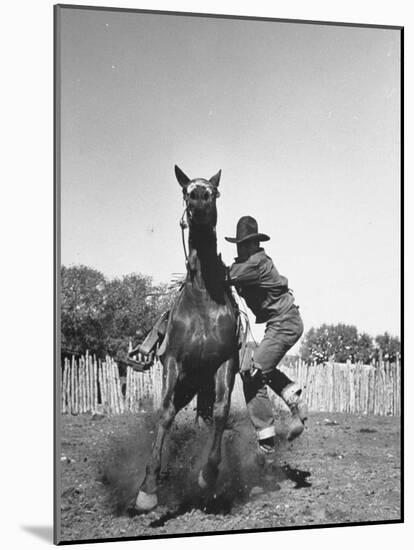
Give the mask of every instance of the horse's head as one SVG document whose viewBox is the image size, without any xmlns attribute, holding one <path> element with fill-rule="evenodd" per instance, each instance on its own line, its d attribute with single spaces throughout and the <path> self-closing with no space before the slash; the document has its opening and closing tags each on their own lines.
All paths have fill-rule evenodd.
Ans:
<svg viewBox="0 0 414 550">
<path fill-rule="evenodd" d="M 175 173 L 178 181 L 182 188 L 188 216 L 189 223 L 194 226 L 215 227 L 217 220 L 216 200 L 219 196 L 218 186 L 220 181 L 221 171 L 208 180 L 200 178 L 191 180 L 182 171 L 178 166 L 175 166 Z"/>
</svg>

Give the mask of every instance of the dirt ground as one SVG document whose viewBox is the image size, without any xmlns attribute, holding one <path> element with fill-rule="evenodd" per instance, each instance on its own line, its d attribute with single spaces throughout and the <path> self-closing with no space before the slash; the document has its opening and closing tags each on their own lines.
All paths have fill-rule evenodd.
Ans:
<svg viewBox="0 0 414 550">
<path fill-rule="evenodd" d="M 284 439 L 286 417 L 282 414 L 279 419 L 280 433 L 279 449 L 272 464 L 263 465 L 257 458 L 253 431 L 243 410 L 232 414 L 223 444 L 223 461 L 215 494 L 203 495 L 196 485 L 197 474 L 206 455 L 207 428 L 195 426 L 193 411 L 182 411 L 169 439 L 162 470 L 158 508 L 147 515 L 131 517 L 128 508 L 138 489 L 154 435 L 155 415 L 143 412 L 135 415 L 129 414 L 110 417 L 94 417 L 87 415 L 62 417 L 61 496 L 61 541 L 127 537 L 147 537 L 172 534 L 269 528 L 392 520 L 400 520 L 400 419 L 393 417 L 367 417 L 330 413 L 311 414 L 304 434 L 292 444 Z"/>
</svg>

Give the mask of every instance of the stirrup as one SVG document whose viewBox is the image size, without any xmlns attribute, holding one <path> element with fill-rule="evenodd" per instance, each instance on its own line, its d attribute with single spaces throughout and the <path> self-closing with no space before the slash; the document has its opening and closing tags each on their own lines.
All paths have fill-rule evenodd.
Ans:
<svg viewBox="0 0 414 550">
<path fill-rule="evenodd" d="M 152 353 L 153 349 L 153 347 L 149 350 L 147 350 L 144 346 L 144 342 L 142 342 L 138 344 L 128 352 L 128 357 L 141 356 L 147 357 L 148 356 Z"/>
<path fill-rule="evenodd" d="M 155 352 L 153 351 L 146 355 L 142 354 L 143 353 L 138 353 L 138 359 L 133 359 L 132 356 L 137 355 L 137 352 L 133 353 L 133 351 L 128 354 L 129 356 L 126 361 L 128 366 L 132 367 L 135 370 L 139 372 L 143 372 L 150 369 L 154 365 L 155 359 Z"/>
</svg>

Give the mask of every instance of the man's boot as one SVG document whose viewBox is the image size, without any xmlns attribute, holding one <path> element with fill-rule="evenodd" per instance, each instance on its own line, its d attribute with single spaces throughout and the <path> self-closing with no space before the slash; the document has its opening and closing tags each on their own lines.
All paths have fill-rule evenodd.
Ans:
<svg viewBox="0 0 414 550">
<path fill-rule="evenodd" d="M 302 390 L 297 384 L 293 382 L 281 371 L 275 368 L 274 370 L 263 373 L 263 381 L 278 395 L 283 399 L 289 408 L 292 414 L 292 419 L 288 431 L 287 439 L 290 441 L 299 436 L 304 431 L 304 423 L 307 418 L 307 408 L 306 404 L 301 396 Z"/>
<path fill-rule="evenodd" d="M 291 411 L 292 417 L 287 437 L 288 441 L 291 441 L 299 436 L 303 431 L 305 426 L 304 423 L 307 419 L 308 415 L 308 408 L 302 396 L 302 389 L 295 383 L 291 383 L 282 390 L 280 396 L 285 402 Z"/>
<path fill-rule="evenodd" d="M 134 347 L 128 354 L 130 358 L 138 355 L 138 361 L 134 362 L 141 364 L 146 370 L 154 363 L 155 357 L 155 349 L 157 344 L 165 335 L 169 313 L 168 311 L 162 314 L 157 321 L 146 337 L 143 342 Z"/>
</svg>

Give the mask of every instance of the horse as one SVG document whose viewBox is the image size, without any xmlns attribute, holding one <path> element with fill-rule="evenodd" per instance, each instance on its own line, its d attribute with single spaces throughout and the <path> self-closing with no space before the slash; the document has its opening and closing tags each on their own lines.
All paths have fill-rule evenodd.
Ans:
<svg viewBox="0 0 414 550">
<path fill-rule="evenodd" d="M 189 230 L 188 241 L 187 272 L 183 287 L 170 312 L 165 338 L 158 355 L 163 368 L 165 384 L 157 432 L 145 473 L 135 501 L 135 511 L 139 513 L 149 512 L 158 506 L 157 486 L 161 465 L 163 443 L 177 413 L 197 395 L 197 414 L 211 427 L 212 437 L 207 459 L 198 476 L 198 484 L 203 491 L 214 489 L 218 475 L 221 458 L 221 442 L 229 412 L 231 395 L 239 365 L 238 344 L 238 323 L 237 308 L 226 281 L 226 269 L 217 250 L 216 226 L 217 222 L 216 200 L 219 196 L 218 188 L 222 170 L 208 180 L 201 178 L 191 179 L 176 165 L 175 174 L 182 189 L 185 206 L 186 224 Z"/>
</svg>

